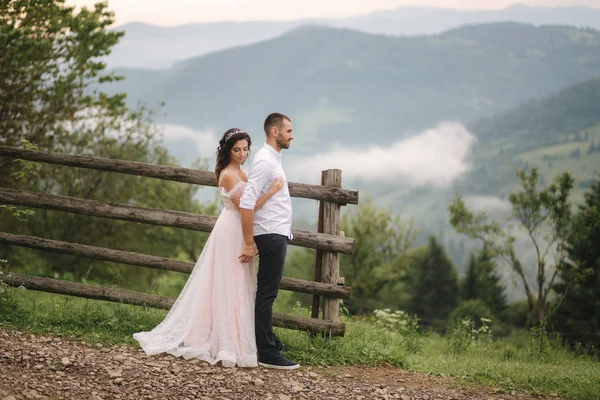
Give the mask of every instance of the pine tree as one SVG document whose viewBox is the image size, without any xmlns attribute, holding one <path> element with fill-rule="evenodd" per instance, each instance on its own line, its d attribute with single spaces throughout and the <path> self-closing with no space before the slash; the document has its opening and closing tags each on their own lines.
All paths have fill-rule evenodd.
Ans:
<svg viewBox="0 0 600 400">
<path fill-rule="evenodd" d="M 497 266 L 487 245 L 484 245 L 477 259 L 478 273 L 479 281 L 478 279 L 477 297 L 483 301 L 497 317 L 503 317 L 507 308 L 507 300 L 504 286 L 501 281 L 502 279 L 497 270 Z"/>
<path fill-rule="evenodd" d="M 461 288 L 461 300 L 465 301 L 470 300 L 477 299 L 477 288 L 478 266 L 477 257 L 475 253 L 471 253 L 469 259 L 469 263 L 466 275 L 462 283 Z"/>
<path fill-rule="evenodd" d="M 585 204 L 579 207 L 576 217 L 576 226 L 570 239 L 569 258 L 577 264 L 579 268 L 575 268 L 569 263 L 564 263 L 560 269 L 560 283 L 554 286 L 557 293 L 564 293 L 566 286 L 571 286 L 552 319 L 554 329 L 571 344 L 581 343 L 594 346 L 596 352 L 600 351 L 600 245 L 600 182 L 596 180 L 585 195 Z"/>
<path fill-rule="evenodd" d="M 483 249 L 479 252 L 471 254 L 469 265 L 461 290 L 461 299 L 464 301 L 478 299 L 483 301 L 496 317 L 503 317 L 507 308 L 507 301 L 505 292 L 505 288 L 501 282 L 501 277 L 497 272 L 497 267 L 489 250 L 488 246 L 484 245 Z"/>
<path fill-rule="evenodd" d="M 420 253 L 413 260 L 409 284 L 410 298 L 407 305 L 408 313 L 417 314 L 423 325 L 441 331 L 446 327 L 449 316 L 458 303 L 458 282 L 456 269 L 444 250 L 435 238 L 431 237 L 426 251 Z"/>
</svg>

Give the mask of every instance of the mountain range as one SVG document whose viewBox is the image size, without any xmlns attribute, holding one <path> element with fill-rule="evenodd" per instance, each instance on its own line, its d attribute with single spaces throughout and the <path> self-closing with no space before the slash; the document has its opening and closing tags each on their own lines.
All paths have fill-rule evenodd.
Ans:
<svg viewBox="0 0 600 400">
<path fill-rule="evenodd" d="M 569 85 L 600 76 L 600 31 L 563 26 L 536 26 L 516 23 L 496 23 L 461 27 L 436 36 L 397 37 L 367 34 L 353 30 L 316 26 L 302 27 L 276 38 L 187 60 L 170 69 L 157 71 L 130 69 L 116 70 L 127 78 L 108 88 L 128 93 L 132 105 L 142 100 L 152 107 L 161 102 L 166 102 L 157 118 L 159 123 L 184 125 L 200 131 L 210 130 L 221 132 L 232 126 L 242 127 L 254 133 L 261 131 L 262 118 L 274 110 L 289 113 L 303 137 L 296 149 L 299 153 L 310 153 L 341 145 L 386 145 L 446 121 L 472 124 L 483 118 L 507 111 L 527 101 L 553 95 Z"/>
<path fill-rule="evenodd" d="M 178 62 L 190 58 L 217 51 L 267 40 L 299 27 L 307 25 L 319 25 L 357 30 L 367 33 L 398 36 L 419 35 L 434 35 L 469 24 L 480 24 L 511 21 L 536 25 L 567 25 L 600 29 L 600 9 L 589 7 L 533 7 L 520 4 L 516 4 L 501 10 L 468 11 L 440 8 L 416 7 L 403 7 L 340 19 L 309 19 L 289 21 L 263 21 L 199 23 L 168 27 L 159 26 L 142 23 L 130 23 L 119 26 L 114 29 L 125 31 L 126 35 L 106 60 L 110 67 L 125 67 L 151 69 L 169 68 Z"/>
<path fill-rule="evenodd" d="M 514 167 L 526 168 L 537 165 L 541 170 L 543 181 L 549 182 L 562 171 L 569 171 L 577 177 L 580 189 L 586 189 L 591 181 L 599 178 L 600 166 L 600 79 L 591 79 L 566 88 L 553 97 L 530 101 L 508 112 L 478 121 L 469 128 L 477 134 L 479 142 L 474 151 L 474 169 L 463 177 L 465 189 L 473 193 L 493 193 L 504 196 L 514 182 Z M 581 190 L 579 192 L 577 198 L 581 200 Z"/>
</svg>

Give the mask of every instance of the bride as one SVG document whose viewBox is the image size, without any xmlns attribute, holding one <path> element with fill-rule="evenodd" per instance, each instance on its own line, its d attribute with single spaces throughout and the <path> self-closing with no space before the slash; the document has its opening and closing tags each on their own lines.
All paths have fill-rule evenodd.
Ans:
<svg viewBox="0 0 600 400">
<path fill-rule="evenodd" d="M 239 214 L 239 202 L 248 178 L 241 167 L 250 153 L 251 139 L 247 132 L 237 129 L 229 129 L 220 140 L 217 152 L 216 173 L 219 190 L 224 206 L 187 282 L 164 320 L 149 332 L 140 332 L 133 335 L 147 355 L 167 353 L 187 359 L 196 358 L 206 361 L 213 365 L 220 361 L 224 367 L 257 367 L 257 353 L 254 324 L 255 273 L 253 260 L 248 263 L 240 263 L 238 256 L 244 245 Z M 257 201 L 256 209 L 261 208 L 267 200 L 283 187 L 283 177 L 273 183 L 267 193 Z"/>
</svg>

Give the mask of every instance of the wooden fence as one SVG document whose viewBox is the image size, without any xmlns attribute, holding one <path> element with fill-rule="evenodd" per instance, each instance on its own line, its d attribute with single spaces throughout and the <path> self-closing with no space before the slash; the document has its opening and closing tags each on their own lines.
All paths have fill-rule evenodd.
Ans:
<svg viewBox="0 0 600 400">
<path fill-rule="evenodd" d="M 339 230 L 341 205 L 358 204 L 358 192 L 341 188 L 341 170 L 327 170 L 322 173 L 321 186 L 289 182 L 289 188 L 291 196 L 320 200 L 318 232 L 293 230 L 294 239 L 289 244 L 317 250 L 315 264 L 315 280 L 311 281 L 282 277 L 281 289 L 313 295 L 313 309 L 311 318 L 274 314 L 273 321 L 275 326 L 341 336 L 345 334 L 345 325 L 339 321 L 339 299 L 347 299 L 350 295 L 350 288 L 345 286 L 339 270 L 339 253 L 352 254 L 354 247 L 354 239 L 345 237 Z M 0 203 L 74 213 L 84 215 L 207 232 L 211 231 L 216 221 L 216 217 L 205 215 L 143 207 L 3 188 L 0 188 Z M 85 168 L 208 186 L 217 186 L 214 172 L 136 162 L 47 152 L 0 146 L 0 156 L 80 168 Z M 195 263 L 137 253 L 21 235 L 0 232 L 0 243 L 112 262 L 178 272 L 190 273 Z M 24 285 L 27 289 L 167 309 L 172 305 L 175 299 L 162 296 L 118 289 L 23 275 L 12 273 L 6 282 L 15 286 Z M 321 297 L 323 298 L 322 319 L 318 319 Z"/>
</svg>

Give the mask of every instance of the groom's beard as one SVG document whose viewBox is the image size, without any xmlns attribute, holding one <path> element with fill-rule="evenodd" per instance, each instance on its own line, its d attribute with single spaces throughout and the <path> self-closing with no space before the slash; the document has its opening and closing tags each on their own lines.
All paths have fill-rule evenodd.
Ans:
<svg viewBox="0 0 600 400">
<path fill-rule="evenodd" d="M 289 149 L 291 141 L 292 140 L 284 140 L 284 139 L 280 137 L 282 136 L 278 137 L 276 143 L 283 149 Z"/>
</svg>

